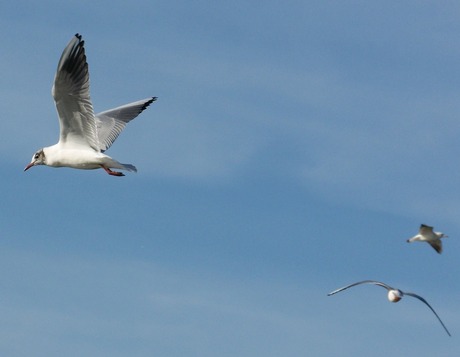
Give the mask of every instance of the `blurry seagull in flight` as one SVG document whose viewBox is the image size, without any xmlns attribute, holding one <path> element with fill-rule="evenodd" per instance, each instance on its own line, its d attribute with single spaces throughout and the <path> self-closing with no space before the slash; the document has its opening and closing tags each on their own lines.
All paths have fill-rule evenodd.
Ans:
<svg viewBox="0 0 460 357">
<path fill-rule="evenodd" d="M 135 165 L 120 163 L 104 153 L 113 143 L 129 121 L 135 118 L 153 102 L 158 98 L 152 97 L 115 108 L 95 115 L 90 97 L 89 84 L 89 74 L 82 35 L 76 34 L 64 50 L 59 61 L 52 91 L 59 118 L 60 128 L 60 135 L 58 143 L 52 146 L 42 148 L 34 154 L 30 163 L 25 167 L 24 171 L 36 165 L 45 165 L 53 167 L 68 167 L 78 169 L 94 169 L 103 168 L 109 175 L 118 176 L 124 176 L 123 172 L 111 171 L 112 168 L 136 172 Z"/>
<path fill-rule="evenodd" d="M 429 243 L 439 254 L 442 253 L 442 245 L 441 238 L 449 237 L 441 232 L 434 232 L 433 227 L 421 224 L 418 234 L 411 238 L 406 241 L 409 243 L 416 241 L 420 241 Z"/>
<path fill-rule="evenodd" d="M 412 296 L 412 297 L 416 298 L 426 304 L 431 310 L 435 315 L 449 336 L 452 336 L 438 315 L 435 311 L 424 298 L 414 293 L 408 292 L 404 292 L 400 289 L 396 289 L 384 283 L 376 281 L 370 280 L 365 280 L 363 281 L 357 282 L 338 289 L 328 294 L 330 296 L 347 289 L 361 284 L 372 284 L 380 286 L 384 288 L 388 291 L 388 300 L 395 303 L 401 300 L 404 295 Z"/>
</svg>

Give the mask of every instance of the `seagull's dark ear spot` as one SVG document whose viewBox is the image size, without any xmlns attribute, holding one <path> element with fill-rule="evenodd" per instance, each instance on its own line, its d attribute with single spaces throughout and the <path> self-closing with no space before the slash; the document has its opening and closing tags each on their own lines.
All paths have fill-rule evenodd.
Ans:
<svg viewBox="0 0 460 357">
<path fill-rule="evenodd" d="M 35 158 L 36 160 L 45 155 L 44 154 L 43 149 L 42 148 L 41 150 L 37 151 L 34 156 L 34 160 Z"/>
</svg>

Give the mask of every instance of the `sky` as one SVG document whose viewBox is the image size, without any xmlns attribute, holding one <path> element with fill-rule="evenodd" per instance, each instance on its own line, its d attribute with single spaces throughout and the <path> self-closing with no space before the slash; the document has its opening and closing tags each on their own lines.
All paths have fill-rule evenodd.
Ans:
<svg viewBox="0 0 460 357">
<path fill-rule="evenodd" d="M 460 349 L 460 284 L 459 280 L 460 228 L 460 119 L 460 6 L 457 2 L 403 1 L 150 1 L 44 1 L 33 3 L 19 0 L 0 4 L 2 120 L 0 138 L 2 184 L 0 226 L 0 355 L 5 356 L 224 356 L 386 356 L 390 354 L 426 356 L 454 356 Z M 83 35 L 91 78 L 91 95 L 96 113 L 154 95 L 159 99 L 127 127 L 107 153 L 119 161 L 136 165 L 139 171 L 118 179 L 98 170 L 38 167 L 22 172 L 37 149 L 57 143 L 59 129 L 51 88 L 59 56 L 75 32 Z M 372 278 L 424 297 L 437 312 L 453 336 L 449 338 L 428 307 L 409 296 L 392 305 L 381 287 L 359 286 L 328 298 L 327 293 L 347 284 Z M 421 222 L 447 234 L 441 256 L 425 243 L 406 244 L 406 239 L 416 234 Z"/>
</svg>

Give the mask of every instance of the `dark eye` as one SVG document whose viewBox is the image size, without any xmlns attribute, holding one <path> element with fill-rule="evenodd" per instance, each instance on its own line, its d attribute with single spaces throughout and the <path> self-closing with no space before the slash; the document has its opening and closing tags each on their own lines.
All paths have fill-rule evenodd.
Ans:
<svg viewBox="0 0 460 357">
<path fill-rule="evenodd" d="M 36 159 L 40 158 L 39 157 L 39 155 L 37 152 L 34 157 Z"/>
</svg>

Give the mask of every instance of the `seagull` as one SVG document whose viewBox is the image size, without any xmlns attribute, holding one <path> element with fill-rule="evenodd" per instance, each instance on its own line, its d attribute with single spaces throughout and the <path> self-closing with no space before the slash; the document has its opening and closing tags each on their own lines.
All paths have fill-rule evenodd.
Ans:
<svg viewBox="0 0 460 357">
<path fill-rule="evenodd" d="M 440 254 L 442 253 L 442 245 L 441 238 L 449 237 L 441 232 L 434 232 L 433 227 L 421 224 L 418 234 L 411 238 L 406 241 L 409 243 L 416 241 L 424 241 L 428 243 Z"/>
<path fill-rule="evenodd" d="M 64 50 L 59 61 L 53 85 L 52 92 L 59 118 L 60 128 L 60 136 L 57 144 L 40 149 L 34 154 L 30 163 L 25 167 L 24 172 L 36 165 L 44 165 L 54 167 L 68 167 L 78 169 L 104 169 L 110 176 L 124 176 L 123 172 L 111 171 L 112 168 L 136 172 L 136 167 L 130 164 L 122 164 L 104 153 L 113 143 L 124 128 L 126 124 L 135 118 L 158 98 L 151 97 L 99 113 L 95 115 L 90 97 L 89 84 L 89 73 L 82 36 L 77 33 L 70 41 Z"/>
<path fill-rule="evenodd" d="M 378 281 L 368 280 L 357 282 L 335 290 L 327 295 L 330 296 L 347 289 L 361 284 L 372 284 L 380 286 L 385 288 L 388 292 L 388 301 L 395 303 L 401 300 L 404 295 L 412 296 L 412 297 L 416 298 L 426 304 L 431 310 L 435 315 L 449 336 L 452 336 L 438 315 L 435 311 L 424 298 L 414 293 L 408 292 L 404 292 L 400 289 L 396 289 L 384 283 Z"/>
</svg>

